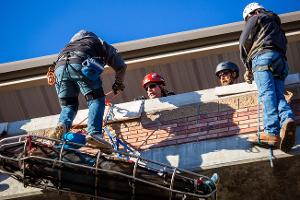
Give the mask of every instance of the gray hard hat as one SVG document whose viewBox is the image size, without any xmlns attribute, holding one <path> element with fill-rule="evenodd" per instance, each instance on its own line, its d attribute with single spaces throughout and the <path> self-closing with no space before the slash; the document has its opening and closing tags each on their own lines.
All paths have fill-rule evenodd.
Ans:
<svg viewBox="0 0 300 200">
<path fill-rule="evenodd" d="M 98 38 L 97 35 L 92 32 L 90 32 L 85 30 L 81 30 L 75 34 L 74 35 L 71 39 L 70 42 L 75 42 L 73 41 L 79 40 L 84 38 L 95 37 L 93 38 Z"/>
<path fill-rule="evenodd" d="M 217 77 L 219 77 L 218 75 L 221 71 L 228 70 L 234 72 L 236 72 L 236 77 L 234 78 L 238 78 L 239 74 L 239 67 L 234 63 L 229 61 L 226 61 L 222 62 L 217 65 L 215 73 Z"/>
</svg>

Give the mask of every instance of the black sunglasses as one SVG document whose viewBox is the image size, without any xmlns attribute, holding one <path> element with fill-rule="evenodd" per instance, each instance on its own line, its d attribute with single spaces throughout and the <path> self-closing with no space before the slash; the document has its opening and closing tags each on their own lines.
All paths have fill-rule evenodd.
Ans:
<svg viewBox="0 0 300 200">
<path fill-rule="evenodd" d="M 152 89 L 158 86 L 158 84 L 157 84 L 154 83 L 150 84 L 146 87 L 145 88 L 146 91 L 148 91 L 148 88 Z"/>
<path fill-rule="evenodd" d="M 223 71 L 225 72 L 220 72 L 218 75 L 219 78 L 221 78 L 221 76 L 225 76 L 231 74 L 231 72 L 229 71 Z"/>
</svg>

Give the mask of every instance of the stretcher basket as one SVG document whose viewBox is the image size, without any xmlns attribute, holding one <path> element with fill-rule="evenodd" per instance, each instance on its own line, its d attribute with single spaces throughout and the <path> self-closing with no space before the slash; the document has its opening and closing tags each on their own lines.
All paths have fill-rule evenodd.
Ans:
<svg viewBox="0 0 300 200">
<path fill-rule="evenodd" d="M 71 192 L 77 194 L 82 194 L 97 199 L 107 199 L 134 200 L 167 199 L 171 200 L 184 199 L 210 199 L 215 200 L 217 191 L 213 182 L 207 177 L 199 174 L 146 159 L 136 155 L 112 150 L 114 151 L 110 154 L 106 154 L 99 149 L 94 149 L 90 147 L 70 142 L 52 139 L 34 135 L 25 135 L 2 139 L 0 142 L 0 171 L 7 174 L 24 184 L 24 187 L 29 186 L 39 188 L 46 190 L 55 190 L 61 192 Z M 116 157 L 115 154 L 124 155 Z"/>
</svg>

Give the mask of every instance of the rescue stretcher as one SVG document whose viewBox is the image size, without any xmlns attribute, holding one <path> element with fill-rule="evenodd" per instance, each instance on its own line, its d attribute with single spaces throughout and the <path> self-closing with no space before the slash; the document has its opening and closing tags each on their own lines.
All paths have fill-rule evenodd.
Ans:
<svg viewBox="0 0 300 200">
<path fill-rule="evenodd" d="M 83 145 L 66 141 L 52 139 L 34 135 L 25 135 L 2 139 L 0 142 L 0 166 L 1 172 L 8 174 L 17 180 L 23 183 L 25 187 L 28 186 L 49 190 L 54 190 L 64 192 L 69 192 L 86 195 L 96 199 L 139 200 L 162 199 L 177 200 L 188 199 L 192 200 L 201 199 L 216 199 L 217 192 L 215 183 L 209 178 L 200 174 L 181 169 L 146 159 L 134 154 L 113 150 L 112 154 L 107 154 L 98 149 Z"/>
</svg>

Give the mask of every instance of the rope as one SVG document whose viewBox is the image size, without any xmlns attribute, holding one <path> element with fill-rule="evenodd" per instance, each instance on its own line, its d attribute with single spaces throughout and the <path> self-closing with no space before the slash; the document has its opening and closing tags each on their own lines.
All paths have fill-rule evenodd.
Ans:
<svg viewBox="0 0 300 200">
<path fill-rule="evenodd" d="M 260 98 L 258 95 L 258 133 L 257 131 L 258 139 L 258 144 L 260 144 Z M 273 150 L 271 144 L 269 147 L 269 159 L 271 168 L 273 168 L 274 164 L 273 163 Z"/>
<path fill-rule="evenodd" d="M 108 103 L 112 104 L 110 103 L 112 99 L 113 99 L 121 93 L 121 92 L 117 93 L 116 95 L 112 96 L 110 100 L 106 97 L 105 100 L 105 105 L 108 105 Z M 71 130 L 73 130 L 80 126 L 82 123 L 88 119 L 88 117 L 85 118 L 77 124 L 72 127 Z M 110 96 L 108 95 L 113 94 L 113 91 L 109 91 L 109 92 L 104 95 L 106 96 Z M 105 117 L 106 119 L 106 115 L 107 115 L 106 113 Z"/>
</svg>

